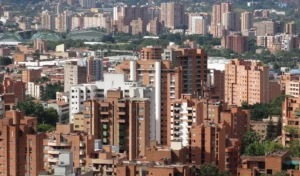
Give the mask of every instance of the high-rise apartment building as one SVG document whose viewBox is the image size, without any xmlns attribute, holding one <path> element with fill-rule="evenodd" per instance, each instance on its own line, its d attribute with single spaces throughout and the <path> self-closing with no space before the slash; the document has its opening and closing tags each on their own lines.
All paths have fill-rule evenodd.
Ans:
<svg viewBox="0 0 300 176">
<path fill-rule="evenodd" d="M 296 34 L 297 33 L 296 29 L 297 31 L 296 25 L 294 21 L 290 22 L 285 24 L 285 33 L 292 34 Z"/>
<path fill-rule="evenodd" d="M 87 82 L 89 82 L 101 80 L 103 79 L 103 62 L 101 58 L 96 58 L 90 57 L 86 59 L 86 64 L 85 64 L 87 68 Z"/>
<path fill-rule="evenodd" d="M 269 70 L 268 66 L 263 66 L 262 62 L 252 61 L 247 61 L 240 59 L 235 59 L 230 61 L 225 66 L 225 101 L 230 105 L 234 105 L 241 106 L 242 102 L 247 102 L 250 104 L 261 103 L 265 103 L 269 101 L 269 78 L 268 74 Z"/>
<path fill-rule="evenodd" d="M 203 84 L 207 82 L 207 53 L 202 49 L 189 49 L 185 48 L 187 49 L 178 49 L 179 54 L 176 59 L 171 63 L 176 66 L 181 66 L 182 68 L 182 93 L 186 93 L 193 94 L 196 92 L 200 93 L 201 91 L 201 84 Z"/>
<path fill-rule="evenodd" d="M 65 63 L 64 70 L 64 91 L 66 92 L 70 90 L 71 86 L 83 83 L 86 83 L 86 77 L 87 79 L 86 73 L 87 75 L 86 67 L 77 65 L 77 61 L 69 61 Z"/>
<path fill-rule="evenodd" d="M 165 27 L 173 29 L 179 27 L 184 24 L 184 5 L 183 3 L 179 3 L 171 2 L 169 3 L 161 3 L 161 7 L 160 18 L 161 22 L 164 22 Z"/>
<path fill-rule="evenodd" d="M 4 78 L 3 82 L 0 86 L 0 94 L 5 95 L 4 97 L 5 109 L 6 110 L 12 109 L 13 106 L 19 102 L 22 102 L 26 100 L 26 96 L 25 91 L 26 93 L 26 87 L 24 82 L 20 81 L 16 81 L 12 80 L 9 78 Z"/>
<path fill-rule="evenodd" d="M 57 16 L 58 15 L 62 13 L 63 13 L 64 9 L 64 7 L 62 3 L 60 2 L 59 1 L 57 5 L 56 6 L 56 10 L 55 8 L 56 12 Z"/>
<path fill-rule="evenodd" d="M 79 3 L 82 8 L 95 8 L 96 7 L 95 0 L 79 0 Z"/>
<path fill-rule="evenodd" d="M 151 128 L 150 132 L 151 140 L 156 140 L 156 136 L 160 136 L 160 131 L 156 129 L 157 124 L 160 125 L 160 119 L 156 119 L 155 114 L 156 114 L 155 109 L 160 109 L 161 105 L 155 103 L 155 91 L 153 87 L 148 85 L 143 87 L 139 82 L 127 80 L 124 74 L 106 73 L 103 81 L 96 81 L 95 83 L 87 84 L 82 84 L 71 87 L 70 94 L 70 117 L 69 121 L 73 123 L 75 119 L 74 115 L 79 116 L 76 114 L 85 110 L 83 105 L 85 101 L 90 100 L 105 100 L 107 96 L 107 90 L 117 89 L 122 90 L 122 94 L 124 98 L 149 98 L 151 111 L 150 112 L 150 128 Z M 91 127 L 91 131 L 93 131 Z"/>
<path fill-rule="evenodd" d="M 158 18 L 157 17 L 152 20 L 150 20 L 147 26 L 147 30 L 146 28 L 147 32 L 148 32 L 154 35 L 158 35 L 163 31 L 164 25 L 160 22 Z"/>
<path fill-rule="evenodd" d="M 237 13 L 233 12 L 226 12 L 222 14 L 222 24 L 225 30 L 230 31 L 240 31 L 240 20 L 238 16 L 237 17 Z"/>
<path fill-rule="evenodd" d="M 160 144 L 166 145 L 169 140 L 170 136 L 170 121 L 169 117 L 170 101 L 175 99 L 180 98 L 182 90 L 181 74 L 182 74 L 180 67 L 174 67 L 170 61 L 164 60 L 158 60 L 156 59 L 148 60 L 142 59 L 144 60 L 130 61 L 125 61 L 121 64 L 118 65 L 114 70 L 119 73 L 124 73 L 133 81 L 137 81 L 142 82 L 143 85 L 153 85 L 155 90 L 155 104 L 156 134 L 155 140 Z"/>
<path fill-rule="evenodd" d="M 84 25 L 84 18 L 82 16 L 76 15 L 74 16 L 72 16 L 71 21 L 71 30 L 78 29 L 82 29 Z"/>
<path fill-rule="evenodd" d="M 298 97 L 286 97 L 285 100 L 282 105 L 282 145 L 285 146 L 289 144 L 291 142 L 295 140 L 299 140 L 299 135 L 292 134 L 292 131 L 295 130 L 299 130 L 299 126 L 300 108 L 300 98 Z"/>
<path fill-rule="evenodd" d="M 150 144 L 150 109 L 151 111 L 149 98 L 123 98 L 123 90 L 109 90 L 105 100 L 95 101 L 91 100 L 84 103 L 84 109 L 83 114 L 75 114 L 74 126 L 74 130 L 85 131 L 102 139 L 104 145 L 118 145 L 121 152 L 126 151 L 128 152 L 129 161 L 145 156 L 146 149 Z M 83 119 L 79 117 L 83 115 Z"/>
<path fill-rule="evenodd" d="M 154 20 L 156 17 L 159 22 L 160 20 L 160 13 L 161 11 L 159 7 L 150 7 L 148 10 L 148 16 L 149 20 Z"/>
<path fill-rule="evenodd" d="M 191 146 L 190 155 L 191 157 L 190 162 L 194 164 L 199 165 L 206 163 L 211 163 L 216 165 L 221 170 L 227 170 L 231 172 L 231 174 L 236 175 L 237 167 L 240 161 L 239 159 L 240 155 L 240 141 L 237 139 L 231 139 L 226 137 L 226 127 L 222 123 L 218 124 L 212 123 L 207 122 L 207 123 L 199 125 L 193 126 L 191 129 L 191 141 L 190 139 Z"/>
<path fill-rule="evenodd" d="M 224 88 L 225 82 L 225 72 L 220 70 L 211 69 L 209 70 L 208 81 L 208 85 L 210 89 L 210 97 L 214 99 L 224 100 L 225 86 Z"/>
<path fill-rule="evenodd" d="M 148 46 L 149 47 L 144 47 L 141 51 L 140 58 L 144 60 L 161 60 L 162 58 L 162 48 L 158 47 Z"/>
<path fill-rule="evenodd" d="M 30 82 L 34 82 L 38 79 L 42 77 L 41 76 L 42 70 L 38 69 L 28 69 L 23 71 L 22 72 L 22 81 L 26 83 Z"/>
<path fill-rule="evenodd" d="M 248 51 L 248 37 L 239 35 L 240 34 L 234 34 L 224 37 L 222 37 L 221 44 L 222 47 L 227 49 L 231 49 L 235 52 L 241 54 L 242 54 L 247 51 Z"/>
<path fill-rule="evenodd" d="M 162 144 L 170 145 L 170 118 L 170 101 L 180 98 L 182 93 L 188 93 L 193 94 L 201 91 L 201 83 L 207 82 L 207 55 L 203 49 L 178 49 L 176 52 L 176 57 L 173 57 L 168 60 L 160 60 L 156 59 L 148 60 L 143 59 L 136 61 L 125 61 L 114 69 L 118 72 L 127 74 L 130 79 L 141 81 L 143 85 L 154 85 L 155 89 L 155 102 L 162 107 L 156 108 L 157 112 L 155 113 L 156 119 L 162 123 L 157 125 L 161 126 L 161 137 L 157 137 L 157 141 Z M 150 48 L 147 48 L 148 51 Z"/>
<path fill-rule="evenodd" d="M 35 50 L 40 52 L 41 53 L 47 52 L 48 50 L 47 42 L 45 40 L 37 39 L 35 40 L 34 41 L 34 48 Z"/>
<path fill-rule="evenodd" d="M 254 27 L 256 28 L 256 35 L 259 36 L 271 35 L 275 35 L 276 33 L 276 23 L 273 21 L 260 21 L 262 22 L 258 22 L 254 23 Z"/>
<path fill-rule="evenodd" d="M 68 32 L 70 30 L 71 24 L 71 17 L 67 14 L 66 10 L 65 12 L 60 14 L 55 17 L 55 29 L 59 32 Z"/>
<path fill-rule="evenodd" d="M 146 32 L 146 26 L 142 20 L 141 19 L 141 18 L 136 19 L 138 20 L 133 20 L 130 22 L 131 32 L 132 35 L 143 34 Z"/>
<path fill-rule="evenodd" d="M 281 76 L 280 81 L 281 89 L 284 93 L 285 95 L 289 95 L 295 97 L 300 97 L 300 78 L 298 74 L 286 73 L 282 75 Z"/>
<path fill-rule="evenodd" d="M 47 11 L 43 11 L 41 17 L 41 27 L 39 28 L 43 29 L 54 30 L 55 28 L 55 19 L 54 15 Z"/>
<path fill-rule="evenodd" d="M 189 28 L 189 33 L 192 34 L 199 34 L 203 35 L 207 34 L 208 30 L 208 24 L 207 20 L 208 21 L 206 16 L 191 16 Z"/>
<path fill-rule="evenodd" d="M 0 119 L 0 155 L 0 171 L 1 175 L 29 175 L 38 176 L 39 172 L 43 170 L 43 141 L 44 133 L 37 133 L 37 118 L 33 117 L 24 116 L 24 113 L 19 111 L 7 111 L 5 114 L 5 118 Z"/>
<path fill-rule="evenodd" d="M 221 37 L 223 33 L 224 32 L 220 32 L 224 29 L 223 24 L 223 14 L 226 13 L 231 12 L 232 10 L 232 4 L 227 2 L 226 3 L 214 4 L 212 8 L 212 14 L 211 27 L 210 31 L 213 36 L 217 36 Z"/>
<path fill-rule="evenodd" d="M 245 12 L 241 13 L 241 31 L 243 31 L 251 29 L 253 26 L 253 19 L 254 21 L 253 13 L 251 12 Z"/>
<path fill-rule="evenodd" d="M 95 139 L 92 135 L 88 135 L 83 132 L 75 132 L 73 129 L 73 124 L 59 124 L 59 122 L 56 126 L 56 130 L 51 132 L 47 132 L 43 140 L 43 146 L 39 148 L 43 151 L 43 154 L 40 154 L 42 158 L 37 162 L 41 163 L 45 171 L 53 173 L 54 169 L 58 164 L 59 158 L 59 154 L 66 151 L 72 151 L 73 163 L 73 167 L 77 168 L 84 167 L 87 163 L 89 154 L 93 152 L 94 144 L 94 139 Z"/>
</svg>

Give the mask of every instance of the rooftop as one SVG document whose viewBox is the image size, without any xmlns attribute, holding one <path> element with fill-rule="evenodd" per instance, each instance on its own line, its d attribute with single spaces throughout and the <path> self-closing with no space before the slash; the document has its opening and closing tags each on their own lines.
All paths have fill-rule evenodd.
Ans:
<svg viewBox="0 0 300 176">
<path fill-rule="evenodd" d="M 285 150 L 274 150 L 274 151 L 268 154 L 267 156 L 275 157 L 279 157 L 283 156 L 287 153 L 289 152 Z"/>
<path fill-rule="evenodd" d="M 31 40 L 42 39 L 42 40 L 51 41 L 60 41 L 61 39 L 62 38 L 55 33 L 43 32 L 39 32 L 35 34 L 31 37 Z"/>
</svg>

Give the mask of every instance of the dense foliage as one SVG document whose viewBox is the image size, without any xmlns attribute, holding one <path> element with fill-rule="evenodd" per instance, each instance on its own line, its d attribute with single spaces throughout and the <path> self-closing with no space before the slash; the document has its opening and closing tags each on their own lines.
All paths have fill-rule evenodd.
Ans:
<svg viewBox="0 0 300 176">
<path fill-rule="evenodd" d="M 217 166 L 212 164 L 205 163 L 200 166 L 201 167 L 194 168 L 195 170 L 195 176 L 229 176 L 232 175 L 228 172 L 224 171 L 219 171 L 219 170 Z"/>
<path fill-rule="evenodd" d="M 247 102 L 243 102 L 242 104 L 242 108 L 245 109 L 250 109 L 251 116 L 251 120 L 256 120 L 258 121 L 263 119 L 268 118 L 269 115 L 281 115 L 282 102 L 285 100 L 286 95 L 282 95 L 284 96 L 275 97 L 271 103 L 258 103 L 253 105 L 249 105 Z"/>
<path fill-rule="evenodd" d="M 0 65 L 2 66 L 6 66 L 13 63 L 12 59 L 8 58 L 10 57 L 5 57 L 1 56 L 0 59 Z"/>
<path fill-rule="evenodd" d="M 246 132 L 243 137 L 242 141 L 241 152 L 244 153 L 244 152 L 246 148 L 246 147 L 255 142 L 258 142 L 260 140 L 260 136 L 258 135 L 259 134 L 253 131 L 249 131 L 251 132 Z"/>
<path fill-rule="evenodd" d="M 267 155 L 273 151 L 277 149 L 283 149 L 283 146 L 281 144 L 271 141 L 260 142 L 256 141 L 253 143 L 252 143 L 246 147 L 246 149 L 244 155 L 249 156 L 263 156 Z"/>
<path fill-rule="evenodd" d="M 42 97 L 40 98 L 45 101 L 47 100 L 54 99 L 56 98 L 56 92 L 61 92 L 63 91 L 63 87 L 62 85 L 58 83 L 53 83 L 55 84 L 47 84 L 45 90 L 45 91 Z"/>
<path fill-rule="evenodd" d="M 58 121 L 58 115 L 57 111 L 53 108 L 49 108 L 45 109 L 44 108 L 41 104 L 35 103 L 34 102 L 29 100 L 30 101 L 27 101 L 21 102 L 17 104 L 16 109 L 18 109 L 24 111 L 25 115 L 28 116 L 32 116 L 37 118 L 39 124 L 48 124 L 54 127 Z"/>
<path fill-rule="evenodd" d="M 51 125 L 47 124 L 38 124 L 37 127 L 37 131 L 40 132 L 45 132 L 55 130 L 55 127 Z"/>
<path fill-rule="evenodd" d="M 51 80 L 47 77 L 44 76 L 36 80 L 36 83 L 43 83 Z"/>
</svg>

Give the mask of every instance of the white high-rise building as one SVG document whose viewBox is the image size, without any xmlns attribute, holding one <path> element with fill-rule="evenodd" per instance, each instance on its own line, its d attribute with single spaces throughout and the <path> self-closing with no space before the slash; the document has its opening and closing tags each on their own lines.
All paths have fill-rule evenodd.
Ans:
<svg viewBox="0 0 300 176">
<path fill-rule="evenodd" d="M 207 34 L 208 28 L 207 24 L 207 20 L 205 16 L 192 16 L 191 19 L 191 25 L 190 34 L 199 34 L 203 35 Z"/>
<path fill-rule="evenodd" d="M 93 83 L 87 84 L 81 84 L 71 87 L 70 92 L 70 118 L 69 120 L 71 124 L 75 113 L 82 112 L 84 108 L 82 103 L 87 100 L 94 99 L 98 100 L 105 99 L 107 91 L 113 89 L 119 89 L 123 91 L 123 97 L 140 98 L 149 98 L 150 102 L 150 116 L 151 118 L 150 123 L 151 135 L 151 140 L 155 140 L 156 132 L 157 132 L 156 127 L 155 109 L 157 108 L 155 102 L 155 91 L 153 86 L 144 86 L 139 82 L 131 81 L 127 80 L 126 76 L 123 74 L 109 73 L 105 73 L 103 81 L 97 81 Z"/>
</svg>

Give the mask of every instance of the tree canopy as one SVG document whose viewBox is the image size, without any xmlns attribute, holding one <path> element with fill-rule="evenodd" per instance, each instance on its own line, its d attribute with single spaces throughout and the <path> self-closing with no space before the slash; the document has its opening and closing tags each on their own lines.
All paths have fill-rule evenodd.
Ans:
<svg viewBox="0 0 300 176">
<path fill-rule="evenodd" d="M 258 121 L 263 119 L 268 118 L 269 115 L 281 115 L 282 105 L 282 103 L 285 99 L 286 95 L 282 95 L 284 96 L 279 96 L 274 98 L 271 103 L 257 103 L 253 105 L 249 105 L 247 102 L 243 102 L 242 104 L 242 108 L 245 109 L 250 109 L 250 114 L 251 120 L 255 120 Z"/>
<path fill-rule="evenodd" d="M 31 101 L 25 101 L 23 102 L 19 102 L 16 107 L 16 109 L 18 109 L 24 111 L 25 115 L 28 116 L 32 116 L 37 118 L 39 124 L 48 124 L 54 126 L 55 126 L 58 121 L 58 115 L 57 111 L 53 108 L 49 108 L 45 109 L 44 108 L 42 105 L 37 103 L 37 104 Z"/>
<path fill-rule="evenodd" d="M 2 66 L 6 66 L 13 63 L 12 59 L 8 58 L 10 57 L 5 57 L 1 56 L 0 59 L 0 65 Z"/>
<path fill-rule="evenodd" d="M 47 84 L 45 90 L 44 94 L 42 95 L 41 99 L 45 101 L 52 99 L 56 99 L 56 92 L 61 92 L 63 91 L 63 87 L 62 85 L 58 83 L 53 83 L 55 84 Z"/>
<path fill-rule="evenodd" d="M 205 163 L 203 164 L 199 167 L 195 168 L 195 176 L 230 176 L 230 173 L 225 171 L 219 171 L 218 167 L 217 166 L 212 164 Z"/>
<path fill-rule="evenodd" d="M 244 155 L 249 156 L 263 156 L 267 155 L 273 151 L 277 149 L 283 149 L 283 147 L 282 145 L 272 141 L 267 141 L 260 143 L 258 141 L 254 141 L 256 142 L 252 143 L 246 147 Z"/>
</svg>

